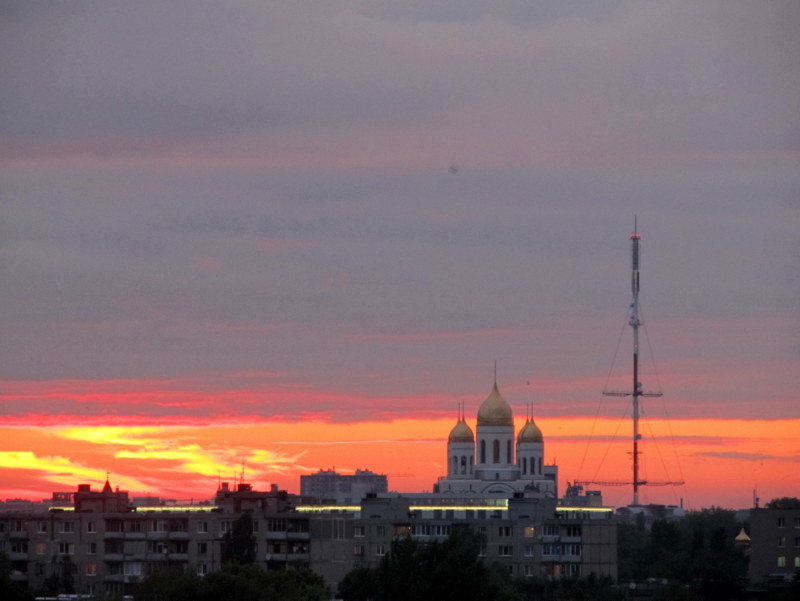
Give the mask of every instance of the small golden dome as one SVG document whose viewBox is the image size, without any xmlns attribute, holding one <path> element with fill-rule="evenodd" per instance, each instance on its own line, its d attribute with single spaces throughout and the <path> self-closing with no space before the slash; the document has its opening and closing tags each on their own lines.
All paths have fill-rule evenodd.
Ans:
<svg viewBox="0 0 800 601">
<path fill-rule="evenodd" d="M 509 426 L 513 427 L 513 413 L 511 407 L 501 396 L 495 383 L 492 391 L 479 408 L 477 422 L 478 426 Z"/>
<path fill-rule="evenodd" d="M 471 429 L 463 419 L 459 419 L 459 420 L 450 432 L 448 440 L 449 443 L 460 443 L 464 442 L 469 443 L 474 443 L 474 436 Z"/>
<path fill-rule="evenodd" d="M 518 434 L 517 443 L 543 443 L 543 436 L 540 429 L 531 418 L 525 424 Z"/>
</svg>

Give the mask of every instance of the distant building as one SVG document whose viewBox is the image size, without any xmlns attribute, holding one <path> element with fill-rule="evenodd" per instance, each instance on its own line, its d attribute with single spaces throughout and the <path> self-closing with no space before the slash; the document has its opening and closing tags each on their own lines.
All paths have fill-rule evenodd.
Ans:
<svg viewBox="0 0 800 601">
<path fill-rule="evenodd" d="M 749 523 L 750 553 L 749 575 L 751 583 L 759 584 L 777 580 L 791 580 L 800 570 L 800 508 L 784 509 L 755 508 L 751 510 Z"/>
<path fill-rule="evenodd" d="M 333 470 L 321 470 L 314 474 L 300 476 L 301 496 L 306 497 L 312 497 L 322 500 L 327 500 L 337 504 L 357 504 L 369 494 L 382 494 L 388 492 L 388 481 L 386 475 L 378 474 L 368 470 L 357 469 L 354 475 L 340 474 Z"/>
<path fill-rule="evenodd" d="M 623 521 L 634 524 L 639 523 L 649 531 L 655 521 L 662 520 L 673 521 L 682 519 L 687 516 L 683 507 L 674 505 L 650 504 L 645 505 L 630 505 L 617 508 L 616 512 L 618 517 Z"/>
</svg>

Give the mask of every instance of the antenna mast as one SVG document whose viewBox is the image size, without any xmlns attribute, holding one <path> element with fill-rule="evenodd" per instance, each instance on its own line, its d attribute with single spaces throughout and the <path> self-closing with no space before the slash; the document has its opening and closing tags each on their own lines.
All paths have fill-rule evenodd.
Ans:
<svg viewBox="0 0 800 601">
<path fill-rule="evenodd" d="M 642 438 L 639 429 L 639 397 L 662 397 L 662 392 L 644 392 L 639 377 L 639 326 L 643 324 L 639 316 L 639 302 L 640 278 L 639 274 L 640 260 L 640 237 L 637 230 L 637 220 L 634 216 L 634 230 L 630 237 L 631 241 L 631 264 L 632 268 L 631 283 L 632 301 L 630 307 L 630 317 L 628 323 L 632 329 L 633 354 L 632 359 L 632 384 L 630 392 L 602 392 L 607 396 L 632 396 L 632 415 L 633 421 L 632 444 L 633 449 L 632 482 L 591 482 L 575 482 L 575 484 L 593 484 L 615 486 L 631 484 L 633 489 L 632 500 L 633 505 L 639 505 L 639 487 L 645 485 L 657 486 L 682 485 L 683 481 L 667 481 L 659 482 L 643 480 L 640 476 L 640 455 L 639 444 Z"/>
</svg>

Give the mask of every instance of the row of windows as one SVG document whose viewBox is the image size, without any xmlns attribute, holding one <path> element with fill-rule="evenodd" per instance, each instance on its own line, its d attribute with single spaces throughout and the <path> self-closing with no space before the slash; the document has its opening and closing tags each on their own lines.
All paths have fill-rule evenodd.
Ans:
<svg viewBox="0 0 800 601">
<path fill-rule="evenodd" d="M 114 519 L 106 521 L 105 532 L 188 532 L 188 520 L 183 519 L 121 520 Z M 79 523 L 75 520 L 62 520 L 56 521 L 40 520 L 35 523 L 36 533 L 47 533 L 51 530 L 60 534 L 69 534 L 77 532 Z M 308 520 L 298 520 L 271 519 L 267 521 L 267 531 L 308 532 Z M 8 530 L 12 532 L 28 532 L 28 524 L 27 520 L 15 520 L 8 522 L 0 522 L 0 533 Z M 85 521 L 86 533 L 98 533 L 98 522 L 94 520 Z M 198 533 L 209 533 L 209 521 L 197 521 L 196 528 Z M 231 532 L 232 524 L 231 519 L 219 522 L 220 533 Z M 253 531 L 258 532 L 259 521 L 253 521 Z"/>
<path fill-rule="evenodd" d="M 777 520 L 777 527 L 780 528 L 784 528 L 786 525 L 786 521 L 785 517 L 778 517 Z M 794 518 L 794 528 L 800 528 L 800 518 Z"/>
<path fill-rule="evenodd" d="M 355 545 L 353 548 L 353 555 L 356 557 L 366 557 L 366 550 L 365 545 Z M 380 544 L 376 546 L 376 556 L 381 557 L 386 554 L 387 550 L 386 546 L 384 544 Z"/>
<path fill-rule="evenodd" d="M 777 547 L 786 547 L 787 541 L 787 536 L 777 536 Z M 794 548 L 800 548 L 800 537 L 794 537 Z"/>
<path fill-rule="evenodd" d="M 778 556 L 777 559 L 777 567 L 787 567 L 787 560 L 786 556 Z M 795 556 L 793 563 L 793 567 L 800 568 L 800 556 Z"/>
</svg>

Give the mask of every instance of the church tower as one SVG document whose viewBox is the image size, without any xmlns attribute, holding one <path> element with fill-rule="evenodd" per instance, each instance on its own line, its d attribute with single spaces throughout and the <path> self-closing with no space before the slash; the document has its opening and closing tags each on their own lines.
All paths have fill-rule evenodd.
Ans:
<svg viewBox="0 0 800 601">
<path fill-rule="evenodd" d="M 544 447 L 543 436 L 541 431 L 534 421 L 532 416 L 528 416 L 524 425 L 520 431 L 517 438 L 517 463 L 520 470 L 521 479 L 541 479 L 543 475 Z"/>
<path fill-rule="evenodd" d="M 459 420 L 449 434 L 447 448 L 447 464 L 448 466 L 447 477 L 451 479 L 470 479 L 474 477 L 474 461 L 475 441 L 473 433 L 471 429 L 465 421 L 462 408 L 459 414 Z"/>
<path fill-rule="evenodd" d="M 516 466 L 514 451 L 514 430 L 513 413 L 510 406 L 501 395 L 495 382 L 492 391 L 479 408 L 477 419 L 476 477 L 482 480 L 517 480 L 519 472 Z"/>
</svg>

